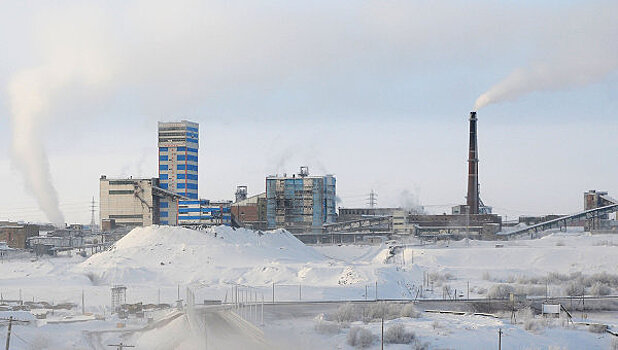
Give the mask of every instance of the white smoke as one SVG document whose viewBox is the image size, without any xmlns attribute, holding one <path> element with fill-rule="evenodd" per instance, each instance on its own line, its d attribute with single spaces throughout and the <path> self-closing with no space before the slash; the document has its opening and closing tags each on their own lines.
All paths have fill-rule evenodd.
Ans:
<svg viewBox="0 0 618 350">
<path fill-rule="evenodd" d="M 564 89 L 583 86 L 597 82 L 603 79 L 611 73 L 618 70 L 618 46 L 615 41 L 618 36 L 618 28 L 613 14 L 618 10 L 618 6 L 615 2 L 588 8 L 575 8 L 564 16 L 546 23 L 547 30 L 538 34 L 542 37 L 539 57 L 527 67 L 517 69 L 501 81 L 479 96 L 475 102 L 474 111 L 490 104 L 513 100 L 532 92 Z"/>
<path fill-rule="evenodd" d="M 19 71 L 11 77 L 8 88 L 11 109 L 12 149 L 13 161 L 18 170 L 22 172 L 24 183 L 28 190 L 34 194 L 40 208 L 52 223 L 59 225 L 64 223 L 64 217 L 59 207 L 57 192 L 54 187 L 44 143 L 46 136 L 47 119 L 54 100 L 59 98 L 70 99 L 74 96 L 65 96 L 70 86 L 91 87 L 98 87 L 107 80 L 109 73 L 104 55 L 101 54 L 100 40 L 96 45 L 91 43 L 98 24 L 97 17 L 80 10 L 79 13 L 66 12 L 63 16 L 55 17 L 55 22 L 47 25 L 53 31 L 45 33 L 46 38 L 42 38 L 45 45 L 40 49 L 45 63 L 40 66 Z M 59 38 L 54 40 L 49 38 Z"/>
</svg>

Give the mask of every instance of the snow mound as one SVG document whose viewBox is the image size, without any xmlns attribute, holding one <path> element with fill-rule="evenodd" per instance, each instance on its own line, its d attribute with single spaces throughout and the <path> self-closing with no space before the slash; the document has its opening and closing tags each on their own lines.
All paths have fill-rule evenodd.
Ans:
<svg viewBox="0 0 618 350">
<path fill-rule="evenodd" d="M 157 282 L 166 284 L 195 282 L 214 283 L 239 282 L 250 280 L 261 283 L 287 279 L 288 275 L 296 276 L 297 271 L 287 271 L 286 264 L 300 264 L 325 261 L 325 257 L 312 248 L 305 245 L 287 231 L 283 230 L 260 232 L 244 229 L 237 229 L 221 226 L 199 231 L 179 227 L 161 226 L 152 226 L 133 230 L 117 242 L 107 251 L 94 255 L 75 267 L 75 272 L 87 274 L 96 284 L 135 283 Z"/>
</svg>

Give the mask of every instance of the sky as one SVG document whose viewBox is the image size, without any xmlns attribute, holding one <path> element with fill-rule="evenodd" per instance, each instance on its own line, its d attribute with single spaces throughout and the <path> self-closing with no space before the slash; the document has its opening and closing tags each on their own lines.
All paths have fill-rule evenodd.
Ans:
<svg viewBox="0 0 618 350">
<path fill-rule="evenodd" d="M 232 199 L 237 185 L 247 185 L 250 195 L 264 191 L 266 175 L 296 172 L 305 164 L 312 174 L 335 174 L 338 194 L 341 207 L 365 207 L 370 190 L 378 192 L 378 206 L 407 206 L 421 204 L 431 213 L 450 212 L 450 206 L 465 203 L 467 168 L 468 114 L 478 106 L 481 198 L 503 216 L 574 213 L 583 208 L 583 192 L 590 189 L 606 190 L 618 198 L 618 24 L 615 20 L 618 4 L 614 1 L 262 1 L 103 1 L 15 1 L 0 4 L 0 45 L 8 50 L 0 57 L 0 179 L 4 185 L 0 197 L 0 220 L 90 222 L 90 202 L 99 198 L 99 176 L 157 177 L 156 122 L 186 119 L 200 123 L 199 192 L 204 199 Z"/>
</svg>

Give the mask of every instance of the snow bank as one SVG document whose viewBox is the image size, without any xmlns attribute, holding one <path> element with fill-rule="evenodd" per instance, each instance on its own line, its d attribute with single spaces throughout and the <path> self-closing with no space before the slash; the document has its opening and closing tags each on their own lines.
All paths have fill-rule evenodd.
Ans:
<svg viewBox="0 0 618 350">
<path fill-rule="evenodd" d="M 305 245 L 288 232 L 284 230 L 269 231 L 264 233 L 243 229 L 234 230 L 228 227 L 221 226 L 200 231 L 177 227 L 163 226 L 153 226 L 144 228 L 136 228 L 116 243 L 107 251 L 93 256 L 77 266 L 74 271 L 88 275 L 97 283 L 142 283 L 146 282 L 179 283 L 201 282 L 206 283 L 222 283 L 242 280 L 263 283 L 298 275 L 293 265 L 324 261 L 326 258 L 312 248 Z"/>
</svg>

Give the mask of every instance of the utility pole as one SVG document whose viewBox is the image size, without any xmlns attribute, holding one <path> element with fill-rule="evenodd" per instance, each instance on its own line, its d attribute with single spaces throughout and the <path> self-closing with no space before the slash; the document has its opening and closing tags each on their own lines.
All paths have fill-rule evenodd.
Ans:
<svg viewBox="0 0 618 350">
<path fill-rule="evenodd" d="M 470 298 L 469 293 L 470 287 L 470 283 L 468 280 L 467 285 L 467 300 L 471 299 Z"/>
<path fill-rule="evenodd" d="M 9 350 L 10 340 L 11 332 L 12 328 L 12 324 L 13 318 L 12 315 L 9 319 L 8 329 L 7 330 L 7 334 L 6 345 L 5 350 Z"/>
<path fill-rule="evenodd" d="M 376 280 L 375 285 L 375 299 L 377 302 L 378 298 L 378 283 Z"/>
<path fill-rule="evenodd" d="M 136 346 L 130 345 L 126 345 L 121 342 L 122 343 L 116 344 L 109 344 L 108 346 L 112 347 L 116 347 L 117 349 L 118 350 L 123 350 L 125 348 L 133 348 Z"/>
<path fill-rule="evenodd" d="M 501 350 L 501 341 L 503 332 L 502 331 L 500 327 L 499 329 L 499 333 L 498 331 L 499 337 L 499 345 L 498 350 Z"/>
<path fill-rule="evenodd" d="M 384 350 L 384 314 L 381 319 L 381 350 Z"/>
<path fill-rule="evenodd" d="M 371 208 L 375 208 L 377 205 L 377 194 L 372 188 L 371 190 L 368 199 L 368 204 L 370 207 Z"/>
<path fill-rule="evenodd" d="M 275 302 L 275 284 L 273 281 L 272 288 L 272 304 L 276 303 Z"/>
<path fill-rule="evenodd" d="M 82 289 L 81 297 L 82 305 L 82 315 L 85 314 L 85 303 L 84 290 Z"/>
</svg>

